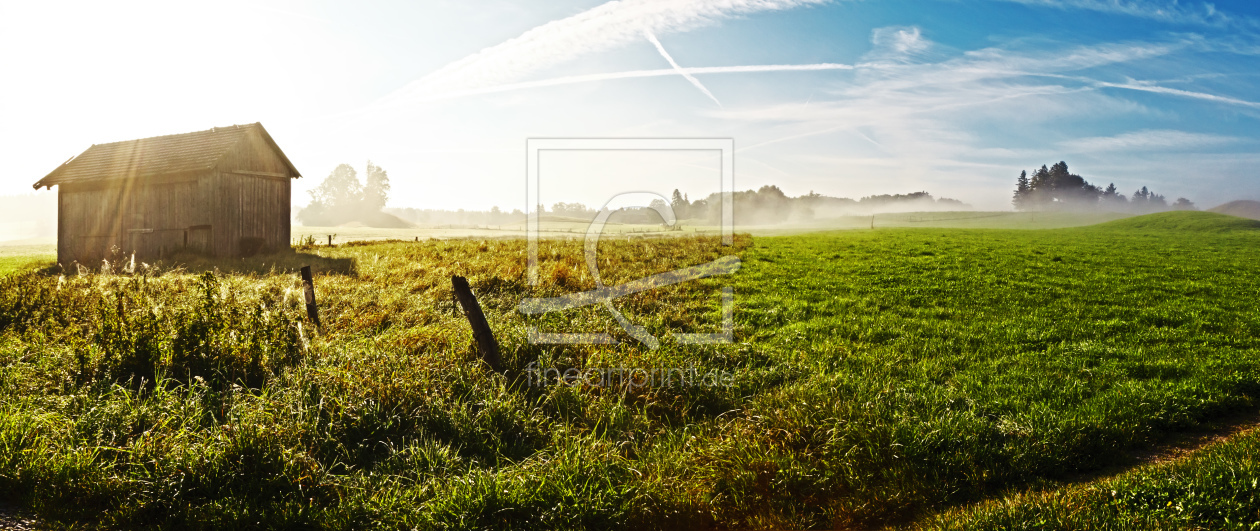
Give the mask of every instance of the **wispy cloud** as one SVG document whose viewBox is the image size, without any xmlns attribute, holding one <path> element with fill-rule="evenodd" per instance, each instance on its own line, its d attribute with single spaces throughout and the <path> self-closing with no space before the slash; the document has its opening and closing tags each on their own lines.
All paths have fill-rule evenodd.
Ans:
<svg viewBox="0 0 1260 531">
<path fill-rule="evenodd" d="M 916 27 L 893 26 L 877 28 L 872 31 L 872 43 L 874 47 L 865 57 L 868 61 L 879 61 L 908 62 L 922 55 L 932 48 L 932 42 L 922 36 L 921 28 Z"/>
<path fill-rule="evenodd" d="M 967 184 L 949 193 L 975 193 L 983 196 L 1003 187 L 1008 176 L 1001 173 L 1003 168 L 1015 168 L 1062 155 L 1064 148 L 1051 142 L 1030 145 L 1023 131 L 1034 131 L 1057 120 L 1141 114 L 1150 116 L 1153 111 L 1122 97 L 1124 92 L 1099 90 L 1099 72 L 1176 54 L 1191 45 L 1183 41 L 1114 43 L 1056 48 L 1042 44 L 1035 49 L 1019 49 L 1000 46 L 952 54 L 941 59 L 927 54 L 855 65 L 855 77 L 835 80 L 806 108 L 794 102 L 751 107 L 700 111 L 703 115 L 744 123 L 761 135 L 742 144 L 740 153 L 757 153 L 773 164 L 790 152 L 804 172 L 835 173 L 835 169 L 886 182 L 882 186 L 897 187 L 929 179 L 954 179 Z M 872 39 L 895 51 L 897 42 L 914 43 L 905 50 L 930 50 L 937 47 L 912 28 L 900 27 L 872 33 Z M 826 161 L 809 158 L 821 148 L 830 154 Z M 994 144 L 995 135 L 1009 132 L 1016 137 Z M 1207 142 L 1204 138 L 1168 138 L 1163 140 Z"/>
<path fill-rule="evenodd" d="M 1081 138 L 1058 143 L 1061 148 L 1074 152 L 1095 152 L 1173 150 L 1188 150 L 1236 143 L 1245 140 L 1237 137 L 1172 130 L 1142 130 L 1113 136 Z"/>
<path fill-rule="evenodd" d="M 740 157 L 754 156 L 741 170 L 750 181 L 823 183 L 839 174 L 863 176 L 847 186 L 889 188 L 915 187 L 930 179 L 964 183 L 949 193 L 991 194 L 1009 184 L 1005 172 L 1066 155 L 1094 171 L 1101 164 L 1157 157 L 1159 152 L 1180 153 L 1247 140 L 1159 129 L 1063 142 L 1055 122 L 1137 117 L 1146 126 L 1172 113 L 1150 98 L 1134 98 L 1136 91 L 1254 110 L 1259 104 L 1231 95 L 1228 83 L 1198 84 L 1210 66 L 1178 70 L 1180 79 L 1155 81 L 1132 80 L 1131 75 L 1157 76 L 1167 64 L 1173 64 L 1191 54 L 1221 53 L 1220 38 L 1181 34 L 1152 36 L 1155 40 L 1076 45 L 1048 40 L 1033 42 L 1019 40 L 966 52 L 928 39 L 937 28 L 890 26 L 871 30 L 871 50 L 854 63 L 774 64 L 703 67 L 678 65 L 657 37 L 749 11 L 796 7 L 816 1 L 726 2 L 700 2 L 717 14 L 693 17 L 695 5 L 681 4 L 680 18 L 647 23 L 626 14 L 630 7 L 668 8 L 649 2 L 604 5 L 580 15 L 548 24 L 436 71 L 393 95 L 387 106 L 584 83 L 680 75 L 722 108 L 672 109 L 695 121 L 648 127 L 634 134 L 675 134 L 719 127 L 739 135 Z M 705 75 L 792 72 L 848 71 L 842 76 L 810 76 L 809 102 L 799 90 L 800 101 L 745 99 L 727 109 L 707 87 Z M 576 57 L 633 43 L 652 45 L 670 67 L 539 78 L 540 71 Z M 1023 3 L 1119 12 L 1137 3 L 1027 1 Z M 544 91 L 517 97 L 543 99 L 551 97 Z M 992 204 L 1006 204 L 1003 190 Z M 732 85 L 722 86 L 737 101 Z M 1133 10 L 1130 15 L 1154 18 Z M 1124 174 L 1112 173 L 1119 184 Z"/>
<path fill-rule="evenodd" d="M 608 2 L 590 10 L 534 28 L 517 37 L 459 60 L 413 82 L 388 97 L 384 100 L 415 98 L 430 99 L 447 94 L 466 92 L 513 83 L 544 68 L 563 63 L 583 55 L 607 50 L 634 42 L 642 42 L 646 33 L 657 35 L 690 30 L 732 17 L 756 12 L 787 9 L 822 3 L 827 0 L 695 0 L 691 1 L 661 0 L 626 0 Z"/>
<path fill-rule="evenodd" d="M 1217 9 L 1214 4 L 1203 2 L 1186 2 L 1158 0 L 1004 0 L 1016 3 L 1065 9 L 1080 9 L 1133 16 L 1173 23 L 1213 26 L 1221 26 L 1239 24 L 1255 27 L 1257 22 L 1250 18 L 1230 15 Z"/>
<path fill-rule="evenodd" d="M 1096 135 L 1080 122 L 1113 118 L 1148 123 L 1169 116 L 1160 102 L 1132 99 L 1133 90 L 1159 94 L 1170 100 L 1191 99 L 1246 114 L 1258 103 L 1199 86 L 1199 79 L 1216 79 L 1199 68 L 1188 68 L 1176 89 L 1118 74 L 1129 71 L 1151 72 L 1152 59 L 1167 64 L 1204 51 L 1202 39 L 1179 37 L 1170 41 L 1109 43 L 1076 46 L 1039 42 L 1035 48 L 1015 44 L 954 53 L 941 59 L 940 54 L 922 54 L 905 59 L 856 64 L 854 77 L 833 80 L 806 108 L 795 102 L 698 112 L 711 117 L 744 122 L 761 137 L 743 142 L 740 151 L 754 153 L 772 164 L 786 158 L 800 165 L 801 173 L 862 175 L 849 185 L 863 188 L 876 181 L 889 188 L 925 181 L 954 183 L 951 194 L 972 193 L 995 207 L 1007 201 L 1002 192 L 1019 167 L 1065 158 L 1082 165 L 1091 177 L 1154 186 L 1184 194 L 1193 193 L 1192 185 L 1166 182 L 1147 169 L 1199 150 L 1212 150 L 1223 168 L 1242 167 L 1237 148 L 1254 139 L 1154 128 L 1106 137 L 1092 136 L 1058 143 L 1066 131 L 1053 125 L 1067 122 Z M 915 42 L 913 49 L 935 49 L 931 42 L 917 44 L 924 34 L 899 27 L 872 32 L 873 47 L 895 50 L 897 41 Z M 810 157 L 822 149 L 829 155 L 823 161 Z"/>
<path fill-rule="evenodd" d="M 1000 48 L 976 50 L 944 61 L 901 64 L 860 64 L 853 67 L 861 74 L 854 82 L 835 85 L 828 101 L 817 102 L 806 108 L 792 104 L 781 104 L 704 113 L 716 117 L 748 122 L 801 124 L 800 129 L 777 139 L 763 141 L 763 145 L 864 126 L 879 130 L 920 127 L 923 123 L 909 124 L 929 116 L 942 117 L 962 112 L 961 119 L 973 119 L 980 115 L 998 117 L 1005 121 L 1020 120 L 1039 115 L 1087 113 L 1097 111 L 1089 103 L 1127 105 L 1097 92 L 1096 80 L 1075 73 L 1106 65 L 1131 62 L 1169 54 L 1181 48 L 1182 42 L 1109 44 L 1050 51 L 1021 52 Z"/>
</svg>

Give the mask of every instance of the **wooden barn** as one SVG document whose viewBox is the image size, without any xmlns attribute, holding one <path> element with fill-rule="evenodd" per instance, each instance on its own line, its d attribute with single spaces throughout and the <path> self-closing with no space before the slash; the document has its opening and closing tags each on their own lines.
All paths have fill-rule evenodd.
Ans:
<svg viewBox="0 0 1260 531">
<path fill-rule="evenodd" d="M 234 257 L 285 249 L 290 245 L 291 179 L 301 175 L 259 122 L 181 134 L 94 145 L 66 162 L 34 184 L 34 188 L 58 186 L 58 262 L 66 266 L 74 262 L 92 266 L 111 256 L 113 248 L 139 260 L 157 259 L 183 250 L 219 257 Z"/>
</svg>

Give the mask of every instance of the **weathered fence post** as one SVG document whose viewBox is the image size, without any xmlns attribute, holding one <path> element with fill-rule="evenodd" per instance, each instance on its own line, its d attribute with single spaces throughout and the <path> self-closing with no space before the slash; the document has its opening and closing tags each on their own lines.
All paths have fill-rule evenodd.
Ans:
<svg viewBox="0 0 1260 531">
<path fill-rule="evenodd" d="M 318 311 L 315 296 L 311 266 L 303 266 L 301 269 L 301 277 L 303 282 L 305 303 L 308 317 L 316 326 L 318 331 L 322 331 L 322 325 L 318 316 Z"/>
<path fill-rule="evenodd" d="M 502 372 L 499 348 L 492 331 L 474 295 L 466 278 L 459 276 L 452 276 L 452 285 L 454 293 L 463 310 L 465 315 L 471 326 L 481 357 L 494 372 Z"/>
<path fill-rule="evenodd" d="M 330 248 L 333 244 L 333 237 L 330 233 L 330 235 L 328 235 L 328 246 L 330 246 Z"/>
</svg>

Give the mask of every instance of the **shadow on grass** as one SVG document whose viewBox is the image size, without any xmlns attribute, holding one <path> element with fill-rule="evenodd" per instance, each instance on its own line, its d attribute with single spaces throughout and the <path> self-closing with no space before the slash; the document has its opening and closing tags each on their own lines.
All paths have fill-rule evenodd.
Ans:
<svg viewBox="0 0 1260 531">
<path fill-rule="evenodd" d="M 154 266 L 159 272 L 172 272 L 199 273 L 209 271 L 217 271 L 222 273 L 246 275 L 253 274 L 261 275 L 298 273 L 303 266 L 311 266 L 314 275 L 333 274 L 354 277 L 358 276 L 357 264 L 355 258 L 331 258 L 308 252 L 290 250 L 247 257 L 228 258 L 210 257 L 189 253 L 180 253 L 164 259 L 148 263 L 137 260 L 133 270 L 137 272 Z M 64 268 L 60 265 L 54 264 L 39 270 L 43 273 L 55 275 L 64 273 L 73 274 L 80 271 L 98 273 L 102 270 L 100 266 L 90 268 L 73 265 Z M 121 261 L 113 267 L 115 273 L 125 271 L 131 266 L 129 261 Z"/>
</svg>

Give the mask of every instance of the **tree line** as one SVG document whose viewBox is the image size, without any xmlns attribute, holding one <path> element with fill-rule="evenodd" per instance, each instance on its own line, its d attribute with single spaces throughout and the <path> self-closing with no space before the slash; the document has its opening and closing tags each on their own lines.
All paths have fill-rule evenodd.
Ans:
<svg viewBox="0 0 1260 531">
<path fill-rule="evenodd" d="M 1105 189 L 1092 184 L 1079 175 L 1071 173 L 1066 162 L 1061 161 L 1049 167 L 1043 165 L 1030 176 L 1023 170 L 1017 180 L 1012 202 L 1015 208 L 1022 211 L 1055 210 L 1074 210 L 1097 209 L 1140 212 L 1154 212 L 1172 209 L 1181 210 L 1195 210 L 1195 204 L 1182 196 L 1170 205 L 1164 195 L 1155 193 L 1144 186 L 1129 196 L 1120 193 L 1112 182 Z"/>
<path fill-rule="evenodd" d="M 886 194 L 866 196 L 857 200 L 846 198 L 827 196 L 813 192 L 799 196 L 789 196 L 776 185 L 766 185 L 754 190 L 737 191 L 732 194 L 733 207 L 741 224 L 761 225 L 808 221 L 816 218 L 844 215 L 865 215 L 878 212 L 924 210 L 970 210 L 970 206 L 956 199 L 936 198 L 924 191 L 902 194 Z M 653 201 L 653 206 L 668 204 L 678 219 L 716 223 L 721 219 L 722 195 L 714 192 L 703 198 L 693 200 L 676 188 L 667 202 L 659 199 Z M 540 206 L 540 212 L 561 216 L 580 218 L 592 218 L 596 213 L 595 209 L 581 203 L 555 203 L 549 211 Z M 660 220 L 652 208 L 626 209 L 618 218 L 628 223 L 652 223 Z"/>
<path fill-rule="evenodd" d="M 518 208 L 508 212 L 496 206 L 487 211 L 398 208 L 385 209 L 390 189 L 389 177 L 384 169 L 368 161 L 360 181 L 358 170 L 348 164 L 340 164 L 315 188 L 309 191 L 311 202 L 297 213 L 297 220 L 305 226 L 337 226 L 353 222 L 375 227 L 388 227 L 416 225 L 493 225 L 523 222 L 526 216 Z M 970 206 L 956 199 L 936 198 L 924 191 L 901 194 L 871 195 L 856 199 L 826 196 L 812 191 L 805 195 L 791 197 L 776 185 L 766 185 L 754 190 L 735 191 L 730 195 L 741 224 L 760 225 L 807 221 L 815 218 L 900 211 L 917 211 L 970 210 Z M 653 203 L 668 204 L 678 219 L 717 223 L 721 219 L 723 202 L 720 192 L 693 200 L 676 188 L 667 202 L 659 198 Z M 556 202 L 549 208 L 538 204 L 539 214 L 591 220 L 597 209 L 578 202 Z M 660 223 L 660 218 L 652 207 L 626 209 L 615 216 L 622 223 Z"/>
<path fill-rule="evenodd" d="M 364 222 L 370 224 L 381 216 L 389 195 L 390 187 L 387 171 L 368 160 L 365 169 L 365 180 L 361 182 L 355 169 L 348 164 L 339 164 L 318 187 L 309 191 L 311 202 L 297 214 L 297 219 L 305 226 L 335 226 L 354 221 Z"/>
</svg>

